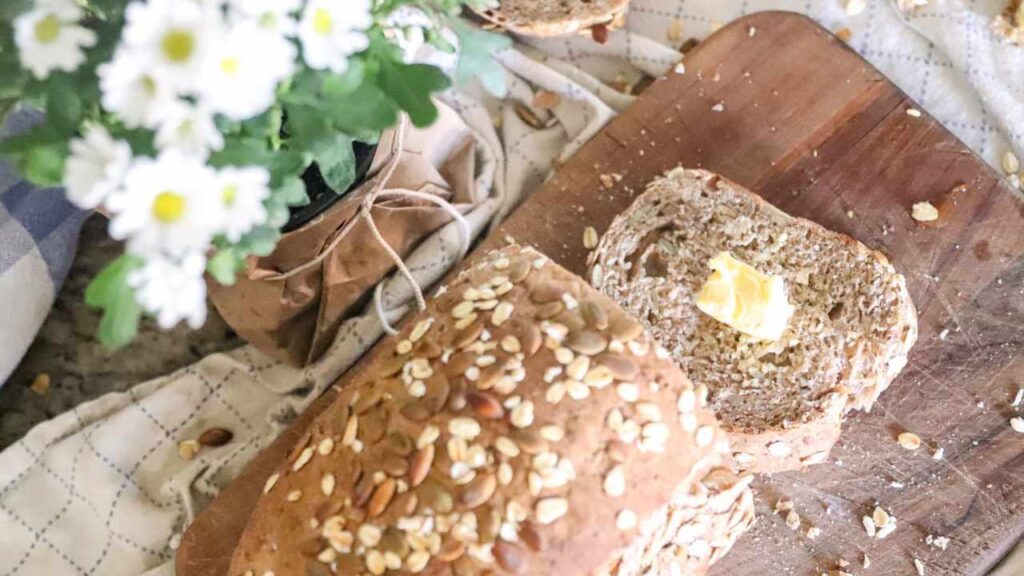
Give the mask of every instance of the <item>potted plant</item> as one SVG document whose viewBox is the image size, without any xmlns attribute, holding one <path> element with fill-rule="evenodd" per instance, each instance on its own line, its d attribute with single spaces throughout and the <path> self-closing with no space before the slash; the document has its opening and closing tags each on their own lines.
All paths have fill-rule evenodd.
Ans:
<svg viewBox="0 0 1024 576">
<path fill-rule="evenodd" d="M 489 56 L 507 42 L 503 37 L 484 32 L 459 19 L 464 4 L 479 8 L 486 0 L 4 0 L 0 5 L 0 114 L 20 104 L 44 110 L 45 121 L 29 132 L 6 139 L 0 147 L 30 181 L 42 186 L 64 185 L 69 200 L 81 208 L 101 210 L 110 217 L 109 235 L 125 242 L 125 253 L 96 276 L 86 293 L 87 304 L 103 309 L 99 338 L 110 347 L 132 340 L 142 314 L 152 315 L 163 329 L 184 321 L 195 328 L 205 322 L 206 275 L 230 285 L 249 257 L 270 254 L 282 232 L 298 227 L 351 188 L 365 171 L 379 135 L 405 114 L 414 126 L 430 125 L 438 115 L 430 95 L 449 88 L 452 78 L 436 66 L 407 62 L 406 51 L 421 43 L 460 55 L 453 74 L 457 83 L 478 77 L 492 90 L 502 90 L 503 74 Z"/>
</svg>

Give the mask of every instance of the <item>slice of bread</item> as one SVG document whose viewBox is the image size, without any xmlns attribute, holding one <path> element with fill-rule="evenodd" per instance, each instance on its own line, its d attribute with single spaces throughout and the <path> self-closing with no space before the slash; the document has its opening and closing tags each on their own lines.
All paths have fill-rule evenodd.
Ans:
<svg viewBox="0 0 1024 576">
<path fill-rule="evenodd" d="M 520 34 L 545 37 L 572 35 L 598 25 L 604 25 L 610 27 L 620 27 L 630 0 L 500 0 L 498 7 L 480 12 L 483 17 L 509 31 Z"/>
<path fill-rule="evenodd" d="M 695 382 L 707 385 L 717 416 L 730 437 L 737 461 L 750 471 L 769 472 L 793 469 L 824 460 L 839 434 L 843 416 L 852 409 L 868 410 L 907 362 L 908 351 L 917 338 L 916 313 L 904 281 L 883 255 L 844 235 L 832 232 L 812 222 L 788 215 L 736 184 L 707 171 L 677 169 L 652 183 L 630 208 L 616 218 L 590 258 L 592 284 L 625 307 L 651 330 Z M 725 250 L 764 273 L 783 276 L 794 313 L 780 341 L 757 341 L 697 310 L 693 298 L 710 273 L 707 261 Z"/>
</svg>

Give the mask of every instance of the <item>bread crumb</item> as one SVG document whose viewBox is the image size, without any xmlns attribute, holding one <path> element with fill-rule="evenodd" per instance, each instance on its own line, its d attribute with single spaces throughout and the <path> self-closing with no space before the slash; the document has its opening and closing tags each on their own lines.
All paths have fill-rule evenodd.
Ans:
<svg viewBox="0 0 1024 576">
<path fill-rule="evenodd" d="M 715 112 L 723 112 L 725 108 L 724 109 L 724 104 L 723 102 L 719 102 L 712 106 L 711 110 Z"/>
<path fill-rule="evenodd" d="M 940 550 L 945 551 L 947 548 L 950 541 L 949 537 L 939 536 L 934 536 L 930 534 L 925 539 L 926 544 Z"/>
<path fill-rule="evenodd" d="M 1013 402 L 1012 400 L 1011 406 L 1015 407 L 1019 406 L 1024 398 L 1024 388 L 1018 388 L 1015 396 Z"/>
<path fill-rule="evenodd" d="M 1011 418 L 1010 423 L 1011 426 L 1014 431 L 1024 434 L 1024 418 L 1019 417 Z"/>
<path fill-rule="evenodd" d="M 806 532 L 806 536 L 810 539 L 816 539 L 820 535 L 821 531 L 817 526 L 813 526 L 808 528 Z"/>
<path fill-rule="evenodd" d="M 908 108 L 905 113 L 909 116 L 917 118 L 921 117 L 922 115 L 921 111 L 915 108 Z"/>
<path fill-rule="evenodd" d="M 200 443 L 196 439 L 192 439 L 179 442 L 178 451 L 180 457 L 185 460 L 190 460 L 194 458 L 196 454 L 200 451 L 201 447 Z"/>
<path fill-rule="evenodd" d="M 852 37 L 852 30 L 846 26 L 835 31 L 835 35 L 844 42 L 849 42 Z"/>
<path fill-rule="evenodd" d="M 916 558 L 913 558 L 913 562 L 916 570 L 919 576 L 925 576 L 925 564 L 920 560 Z"/>
<path fill-rule="evenodd" d="M 936 461 L 942 460 L 944 456 L 944 448 L 940 446 L 935 449 L 932 454 L 932 459 Z"/>
<path fill-rule="evenodd" d="M 671 42 L 679 42 L 682 38 L 684 27 L 684 22 L 680 19 L 674 19 L 669 24 L 666 30 L 666 38 Z"/>
<path fill-rule="evenodd" d="M 776 504 L 774 510 L 776 513 L 783 512 L 787 512 L 793 510 L 794 506 L 793 501 L 787 498 L 779 500 Z"/>
<path fill-rule="evenodd" d="M 534 97 L 533 104 L 537 108 L 549 110 L 558 106 L 561 102 L 561 98 L 559 94 L 549 91 L 541 90 L 536 93 Z"/>
<path fill-rule="evenodd" d="M 795 530 L 799 529 L 801 522 L 800 517 L 794 510 L 790 510 L 787 515 L 785 519 L 786 524 L 790 529 Z"/>
<path fill-rule="evenodd" d="M 847 0 L 845 8 L 847 15 L 851 16 L 855 16 L 863 12 L 867 7 L 867 0 Z"/>
<path fill-rule="evenodd" d="M 929 222 L 938 220 L 939 214 L 937 208 L 929 202 L 917 202 L 912 206 L 911 215 L 913 219 L 919 222 Z"/>
<path fill-rule="evenodd" d="M 51 384 L 51 379 L 48 373 L 39 373 L 33 380 L 29 388 L 36 394 L 41 396 L 47 394 Z"/>
<path fill-rule="evenodd" d="M 680 62 L 675 65 L 674 70 L 675 73 L 680 75 L 685 74 L 686 70 L 684 62 Z"/>
<path fill-rule="evenodd" d="M 756 29 L 753 25 L 748 28 L 748 37 L 754 37 L 756 34 Z"/>
<path fill-rule="evenodd" d="M 1020 162 L 1016 155 L 1010 150 L 1004 151 L 1001 161 L 1003 170 L 1008 174 L 1016 174 L 1020 169 Z"/>
<path fill-rule="evenodd" d="M 866 553 L 863 556 L 862 560 L 862 564 L 863 568 L 867 569 L 871 567 L 871 562 L 869 558 Z"/>
<path fill-rule="evenodd" d="M 917 450 L 921 445 L 921 440 L 919 436 L 911 432 L 903 432 L 899 434 L 898 439 L 899 444 L 904 448 L 908 450 Z"/>
</svg>

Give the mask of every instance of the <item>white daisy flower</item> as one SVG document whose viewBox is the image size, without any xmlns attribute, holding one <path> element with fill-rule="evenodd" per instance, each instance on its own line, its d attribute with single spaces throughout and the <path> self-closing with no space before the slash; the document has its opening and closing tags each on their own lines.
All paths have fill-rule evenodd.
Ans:
<svg viewBox="0 0 1024 576">
<path fill-rule="evenodd" d="M 144 256 L 161 253 L 171 256 L 181 256 L 190 252 L 204 252 L 220 223 L 221 206 L 219 196 L 216 192 L 216 176 L 213 170 L 194 157 L 185 156 L 178 149 L 168 149 L 155 158 L 137 158 L 125 175 L 123 192 L 111 196 L 106 203 L 113 215 L 109 229 L 110 236 L 118 240 L 126 239 L 129 252 Z"/>
<path fill-rule="evenodd" d="M 130 164 L 132 156 L 131 148 L 126 142 L 114 139 L 105 128 L 97 124 L 90 124 L 85 129 L 83 137 L 70 141 L 70 155 L 67 160 L 64 173 L 64 184 L 68 200 L 82 209 L 91 210 L 103 204 L 108 197 L 120 190 L 124 176 Z"/>
<path fill-rule="evenodd" d="M 184 154 L 204 159 L 208 157 L 210 151 L 223 149 L 224 140 L 214 121 L 212 112 L 203 106 L 180 101 L 169 106 L 166 117 L 161 122 L 156 132 L 155 143 L 159 149 L 176 148 Z"/>
<path fill-rule="evenodd" d="M 153 129 L 160 125 L 176 102 L 176 97 L 165 81 L 154 76 L 149 61 L 128 49 L 122 48 L 117 51 L 110 62 L 102 64 L 98 69 L 101 93 L 101 103 L 106 110 L 114 114 L 129 128 L 143 127 Z"/>
<path fill-rule="evenodd" d="M 222 24 L 219 8 L 216 4 L 182 0 L 149 0 L 145 2 L 133 2 L 128 5 L 125 14 L 125 25 L 122 36 L 123 46 L 149 61 L 152 75 L 179 94 L 191 92 L 197 83 L 202 63 L 211 43 L 221 35 Z"/>
<path fill-rule="evenodd" d="M 310 0 L 306 6 L 300 22 L 298 35 L 301 42 L 304 60 L 312 68 L 320 70 L 327 69 L 337 73 L 344 73 L 348 68 L 348 57 L 364 50 L 368 47 L 369 41 L 365 32 L 373 23 L 371 11 L 372 0 L 351 0 L 344 2 L 328 0 Z"/>
<path fill-rule="evenodd" d="M 426 43 L 424 29 L 433 27 L 434 23 L 422 10 L 408 6 L 401 6 L 389 15 L 385 23 L 385 34 L 402 50 L 405 63 L 413 62 L 417 54 Z"/>
<path fill-rule="evenodd" d="M 53 70 L 74 71 L 85 61 L 84 49 L 96 45 L 96 33 L 79 25 L 83 10 L 72 0 L 47 0 L 37 2 L 34 9 L 15 18 L 13 22 L 15 40 L 22 66 L 29 70 L 37 79 L 46 79 Z"/>
<path fill-rule="evenodd" d="M 200 81 L 202 102 L 212 111 L 235 120 L 246 120 L 264 112 L 275 102 L 277 84 L 292 75 L 295 69 L 296 51 L 294 44 L 281 35 L 264 29 L 251 22 L 243 22 L 236 26 L 212 48 L 204 64 Z"/>
<path fill-rule="evenodd" d="M 261 28 L 287 36 L 294 36 L 297 28 L 297 22 L 294 14 L 301 8 L 302 0 L 229 0 L 229 5 L 243 16 L 256 22 Z"/>
<path fill-rule="evenodd" d="M 221 202 L 223 215 L 220 230 L 229 242 L 236 242 L 255 226 L 264 223 L 268 217 L 263 201 L 270 196 L 269 182 L 270 173 L 264 167 L 226 167 L 217 173 L 217 188 Z"/>
<path fill-rule="evenodd" d="M 192 329 L 199 329 L 204 323 L 207 315 L 206 294 L 206 285 L 203 278 L 206 261 L 200 252 L 189 252 L 179 262 L 162 256 L 152 256 L 147 259 L 143 267 L 129 274 L 127 281 L 135 290 L 135 299 L 144 310 L 154 315 L 159 326 L 164 330 L 172 328 L 184 319 Z"/>
</svg>

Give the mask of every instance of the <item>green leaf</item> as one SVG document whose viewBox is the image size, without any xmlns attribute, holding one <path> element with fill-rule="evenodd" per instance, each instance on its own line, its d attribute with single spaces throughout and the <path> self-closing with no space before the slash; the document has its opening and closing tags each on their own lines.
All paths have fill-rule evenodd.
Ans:
<svg viewBox="0 0 1024 576">
<path fill-rule="evenodd" d="M 278 105 L 274 105 L 264 113 L 243 122 L 241 126 L 243 134 L 253 137 L 271 138 L 279 135 L 282 123 L 282 108 Z"/>
<path fill-rule="evenodd" d="M 210 164 L 215 167 L 232 166 L 246 166 L 256 164 L 265 164 L 270 162 L 272 155 L 265 140 L 260 138 L 236 137 L 225 138 L 225 144 L 223 148 L 211 155 Z"/>
<path fill-rule="evenodd" d="M 61 186 L 63 178 L 64 166 L 69 153 L 68 145 L 63 143 L 36 147 L 28 151 L 18 159 L 17 164 L 23 176 L 38 186 L 49 187 Z"/>
<path fill-rule="evenodd" d="M 135 299 L 134 290 L 128 283 L 128 277 L 131 272 L 142 266 L 142 260 L 134 256 L 125 254 L 107 265 L 93 280 L 87 288 L 85 295 L 86 304 L 92 307 L 101 309 L 103 313 L 99 329 L 99 340 L 109 348 L 116 349 L 130 342 L 136 336 L 142 311 Z"/>
<path fill-rule="evenodd" d="M 309 204 L 310 200 L 304 182 L 298 176 L 291 176 L 283 180 L 282 184 L 274 190 L 274 196 L 290 206 L 304 206 Z"/>
<path fill-rule="evenodd" d="M 460 52 L 456 72 L 456 82 L 460 85 L 465 85 L 477 77 L 490 93 L 498 97 L 504 97 L 507 92 L 505 69 L 492 58 L 492 54 L 505 49 L 511 46 L 511 40 L 505 36 L 484 31 L 471 26 L 458 19 L 450 19 L 446 21 L 458 37 L 460 42 Z"/>
<path fill-rule="evenodd" d="M 0 19 L 7 21 L 13 20 L 17 16 L 29 10 L 32 4 L 32 0 L 3 0 L 0 4 Z"/>
<path fill-rule="evenodd" d="M 74 78 L 68 74 L 60 73 L 52 73 L 46 83 L 47 98 L 46 107 L 46 121 L 56 129 L 67 134 L 76 133 L 83 115 L 83 104 Z"/>
<path fill-rule="evenodd" d="M 423 64 L 406 64 L 395 61 L 387 61 L 383 64 L 380 74 L 379 83 L 384 92 L 400 105 L 403 110 L 407 112 L 412 123 L 418 127 L 427 127 L 438 118 L 438 111 L 431 98 L 431 93 L 447 89 L 450 85 L 450 80 L 441 70 L 434 66 Z"/>
<path fill-rule="evenodd" d="M 346 96 L 322 102 L 322 112 L 338 130 L 358 138 L 362 132 L 378 132 L 392 126 L 397 122 L 399 106 L 377 86 L 365 81 L 359 88 Z"/>
<path fill-rule="evenodd" d="M 244 269 L 246 256 L 241 250 L 235 247 L 227 247 L 219 250 L 207 261 L 207 271 L 221 284 L 227 286 L 234 285 L 238 272 Z"/>
<path fill-rule="evenodd" d="M 259 256 L 265 256 L 270 254 L 274 249 L 281 235 L 279 229 L 279 225 L 275 225 L 271 224 L 257 227 L 252 230 L 243 237 L 238 244 L 240 248 L 251 254 Z"/>
<path fill-rule="evenodd" d="M 341 96 L 348 94 L 355 90 L 363 82 L 366 75 L 366 64 L 362 59 L 354 57 L 349 60 L 349 68 L 342 74 L 325 74 L 323 78 L 321 92 L 323 96 L 329 98 Z"/>
<path fill-rule="evenodd" d="M 325 181 L 337 194 L 342 194 L 348 191 L 355 180 L 356 170 L 352 138 L 344 134 L 334 134 L 319 141 L 313 150 L 314 157 Z"/>
</svg>

